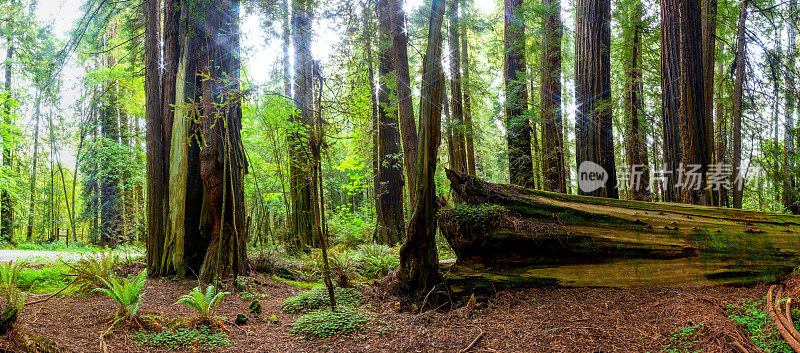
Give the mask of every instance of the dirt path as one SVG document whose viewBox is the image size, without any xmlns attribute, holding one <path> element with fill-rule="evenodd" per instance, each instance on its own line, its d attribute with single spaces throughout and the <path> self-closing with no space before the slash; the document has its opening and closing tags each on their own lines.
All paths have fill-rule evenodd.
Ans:
<svg viewBox="0 0 800 353">
<path fill-rule="evenodd" d="M 66 252 L 52 251 L 41 251 L 19 250 L 0 250 L 0 261 L 4 262 L 11 261 L 27 261 L 33 263 L 52 262 L 61 259 L 69 261 L 73 260 L 77 260 L 83 257 L 92 256 L 100 256 L 101 252 L 89 253 Z M 132 253 L 114 253 L 122 258 L 143 256 L 142 254 Z"/>
</svg>

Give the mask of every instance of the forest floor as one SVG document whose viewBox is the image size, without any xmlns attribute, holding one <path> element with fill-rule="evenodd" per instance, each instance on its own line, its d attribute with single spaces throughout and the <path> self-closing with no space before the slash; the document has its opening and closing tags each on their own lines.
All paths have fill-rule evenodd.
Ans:
<svg viewBox="0 0 800 353">
<path fill-rule="evenodd" d="M 472 311 L 464 308 L 438 313 L 397 313 L 397 299 L 386 295 L 376 284 L 358 288 L 369 298 L 369 309 L 373 318 L 368 329 L 352 337 L 311 340 L 290 334 L 291 323 L 299 316 L 284 313 L 280 308 L 284 300 L 303 291 L 260 274 L 255 277 L 259 285 L 248 294 L 261 296 L 263 314 L 242 326 L 231 325 L 238 313 L 248 313 L 249 298 L 241 292 L 226 296 L 215 314 L 227 318 L 227 333 L 232 345 L 210 350 L 225 352 L 460 352 L 483 331 L 483 336 L 469 352 L 684 352 L 683 348 L 704 352 L 734 352 L 725 337 L 742 333 L 729 317 L 727 308 L 749 298 L 757 301 L 764 297 L 768 287 L 762 285 L 747 287 L 659 287 L 624 289 L 600 288 L 539 288 L 502 291 L 485 303 L 479 303 Z M 95 295 L 88 297 L 59 297 L 25 308 L 15 328 L 16 332 L 26 332 L 51 338 L 64 352 L 101 352 L 99 335 L 107 329 L 117 306 L 107 297 Z M 193 316 L 188 307 L 173 304 L 197 284 L 194 280 L 147 280 L 142 311 L 159 313 L 166 317 Z M 136 330 L 117 329 L 105 338 L 109 352 L 137 352 L 204 351 L 197 348 L 174 349 L 141 345 L 135 340 Z M 0 352 L 17 352 L 12 333 L 0 337 Z M 685 336 L 682 343 L 676 344 L 676 332 Z M 274 314 L 278 323 L 268 321 Z"/>
</svg>

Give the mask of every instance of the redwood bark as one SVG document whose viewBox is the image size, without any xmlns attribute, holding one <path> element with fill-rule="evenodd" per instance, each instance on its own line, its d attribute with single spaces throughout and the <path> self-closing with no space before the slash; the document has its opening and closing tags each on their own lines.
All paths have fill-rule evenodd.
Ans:
<svg viewBox="0 0 800 353">
<path fill-rule="evenodd" d="M 525 28 L 522 16 L 522 0 L 504 0 L 504 42 L 505 50 L 504 59 L 505 101 L 506 136 L 508 147 L 509 178 L 512 184 L 529 187 L 533 186 L 534 180 L 531 150 L 531 129 L 529 121 L 525 115 L 527 104 L 526 66 L 525 57 Z"/>
<path fill-rule="evenodd" d="M 124 207 L 120 185 L 119 163 L 116 162 L 116 154 L 120 151 L 117 103 L 118 87 L 116 79 L 107 80 L 103 108 L 101 112 L 101 122 L 100 126 L 102 139 L 101 144 L 106 153 L 101 159 L 100 187 L 101 191 L 100 205 L 101 211 L 101 234 L 99 243 L 103 246 L 116 246 L 121 241 L 123 234 L 124 221 L 122 212 Z M 106 53 L 106 69 L 111 70 L 116 64 L 116 59 L 112 53 Z M 116 26 L 112 26 L 109 31 L 106 47 L 110 47 L 116 37 L 117 31 Z"/>
<path fill-rule="evenodd" d="M 706 140 L 708 161 L 712 162 L 715 161 L 715 143 L 714 139 L 715 135 L 714 122 L 714 86 L 715 76 L 714 72 L 716 40 L 717 14 L 717 0 L 703 0 L 702 5 L 702 53 L 704 104 L 704 111 L 706 123 L 707 141 Z M 718 192 L 711 191 L 711 204 L 718 206 Z"/>
<path fill-rule="evenodd" d="M 148 276 L 157 277 L 161 275 L 160 270 L 162 266 L 163 246 L 165 235 L 165 202 L 166 192 L 164 170 L 165 165 L 162 104 L 160 90 L 159 57 L 160 46 L 159 25 L 160 21 L 158 0 L 145 0 L 144 5 L 145 39 L 145 95 L 146 145 L 147 158 L 146 162 L 147 190 L 147 264 L 149 269 Z"/>
<path fill-rule="evenodd" d="M 461 65 L 460 44 L 459 6 L 457 0 L 452 0 L 449 4 L 449 13 L 450 17 L 449 30 L 450 68 L 450 82 L 452 121 L 452 133 L 453 155 L 454 159 L 451 164 L 451 168 L 465 174 L 468 170 L 466 153 L 463 110 Z"/>
<path fill-rule="evenodd" d="M 614 153 L 612 125 L 612 108 L 610 78 L 610 0 L 580 0 L 577 2 L 575 51 L 576 61 L 576 100 L 577 104 L 576 121 L 576 160 L 580 170 L 581 164 L 588 161 L 601 166 L 608 175 L 604 185 L 596 190 L 586 191 L 579 189 L 579 194 L 599 197 L 618 198 L 618 191 L 616 187 L 616 169 Z M 578 172 L 579 183 L 586 176 Z"/>
<path fill-rule="evenodd" d="M 665 190 L 665 201 L 679 202 L 695 204 L 709 204 L 710 196 L 706 186 L 706 179 L 710 158 L 705 111 L 703 78 L 701 12 L 699 2 L 687 0 L 661 0 L 662 17 L 661 21 L 662 65 L 662 122 L 664 126 L 665 164 L 670 172 Z M 699 183 L 692 183 L 686 173 L 693 171 L 696 164 L 701 167 L 693 172 L 700 174 Z"/>
<path fill-rule="evenodd" d="M 541 97 L 540 115 L 543 122 L 542 133 L 542 155 L 543 190 L 566 193 L 566 178 L 565 163 L 563 151 L 563 126 L 561 110 L 561 51 L 562 29 L 560 0 L 543 0 L 542 4 L 546 9 L 544 17 L 542 44 L 542 66 L 540 99 Z"/>
<path fill-rule="evenodd" d="M 394 93 L 388 81 L 392 78 L 394 66 L 392 62 L 392 53 L 394 49 L 390 39 L 392 27 L 389 0 L 378 0 L 377 9 L 380 25 L 381 46 L 378 55 L 379 59 L 378 122 L 378 132 L 379 180 L 377 192 L 377 224 L 373 238 L 377 242 L 383 244 L 395 244 L 401 242 L 405 231 L 403 208 L 402 177 L 402 161 L 400 157 L 400 138 L 398 123 L 391 99 Z"/>
<path fill-rule="evenodd" d="M 724 81 L 717 81 L 717 95 L 715 101 L 715 105 L 716 121 L 714 126 L 716 131 L 715 148 L 715 163 L 721 165 L 730 165 L 728 150 L 728 130 L 727 113 L 723 106 L 723 101 L 722 92 L 725 92 L 723 85 Z M 723 207 L 729 207 L 728 188 L 721 188 L 715 196 L 717 197 L 717 205 Z M 722 77 L 725 73 L 723 67 L 722 61 L 716 61 L 717 73 Z"/>
<path fill-rule="evenodd" d="M 406 33 L 406 19 L 402 0 L 389 0 L 389 4 L 391 27 L 391 39 L 393 49 L 391 53 L 392 62 L 395 69 L 397 105 L 397 116 L 402 134 L 403 153 L 406 176 L 406 181 L 411 204 L 413 204 L 417 179 L 415 169 L 417 158 L 417 143 L 418 137 L 413 108 L 413 100 L 409 70 L 409 63 L 407 50 L 408 42 L 408 37 Z"/>
</svg>

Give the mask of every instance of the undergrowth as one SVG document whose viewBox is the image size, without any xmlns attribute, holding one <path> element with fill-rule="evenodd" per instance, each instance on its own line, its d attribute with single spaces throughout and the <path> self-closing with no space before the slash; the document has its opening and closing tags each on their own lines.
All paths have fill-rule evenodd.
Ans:
<svg viewBox="0 0 800 353">
<path fill-rule="evenodd" d="M 211 349 L 231 346 L 232 342 L 225 332 L 216 332 L 212 328 L 205 326 L 199 326 L 196 328 L 179 328 L 172 330 L 166 330 L 159 332 L 138 331 L 131 336 L 139 346 L 162 347 L 172 349 L 176 349 L 188 347 L 192 347 L 200 349 Z"/>
<path fill-rule="evenodd" d="M 788 343 L 782 339 L 764 309 L 766 305 L 764 299 L 758 300 L 746 298 L 736 305 L 730 304 L 727 306 L 728 316 L 734 322 L 741 326 L 755 344 L 755 345 L 768 352 L 779 353 L 792 353 L 792 350 Z"/>
<path fill-rule="evenodd" d="M 670 342 L 666 348 L 661 352 L 668 353 L 692 353 L 701 352 L 700 343 L 700 339 L 705 328 L 703 324 L 684 326 L 679 328 L 670 334 Z"/>
<path fill-rule="evenodd" d="M 328 308 L 313 311 L 298 318 L 294 323 L 290 331 L 293 334 L 305 336 L 308 339 L 322 339 L 337 335 L 349 336 L 365 330 L 370 320 L 367 315 L 355 308 L 345 307 L 339 306 L 336 311 L 332 311 Z"/>
<path fill-rule="evenodd" d="M 289 298 L 285 300 L 282 306 L 283 311 L 291 314 L 296 313 L 313 311 L 326 306 L 330 306 L 329 295 L 327 289 L 324 285 L 318 285 L 309 290 Z M 364 301 L 363 295 L 355 289 L 336 287 L 334 293 L 338 307 L 356 307 L 361 305 Z"/>
<path fill-rule="evenodd" d="M 70 279 L 66 274 L 71 270 L 68 266 L 61 263 L 53 263 L 40 268 L 25 268 L 20 271 L 17 282 L 17 286 L 22 290 L 26 292 L 37 293 L 52 293 L 59 290 L 69 283 Z"/>
</svg>

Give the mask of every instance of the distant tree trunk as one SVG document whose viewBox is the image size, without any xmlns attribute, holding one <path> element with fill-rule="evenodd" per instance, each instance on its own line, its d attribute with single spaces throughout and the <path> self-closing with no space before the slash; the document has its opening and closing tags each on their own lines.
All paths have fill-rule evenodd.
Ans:
<svg viewBox="0 0 800 353">
<path fill-rule="evenodd" d="M 368 74 L 370 98 L 371 116 L 372 127 L 371 134 L 373 142 L 372 151 L 373 200 L 376 206 L 376 214 L 380 214 L 380 204 L 378 200 L 380 159 L 378 150 L 379 142 L 378 103 L 376 93 L 373 51 L 371 38 L 376 34 L 370 20 L 373 15 L 366 1 L 363 6 L 364 12 L 362 17 L 364 21 L 364 32 L 363 36 L 365 51 L 366 62 Z"/>
<path fill-rule="evenodd" d="M 7 189 L 3 189 L 0 193 L 0 236 L 5 242 L 10 243 L 13 241 L 14 231 L 14 226 L 13 201 Z M 11 110 L 11 96 L 12 68 L 11 64 L 13 59 L 14 48 L 10 27 L 7 37 L 7 45 L 8 45 L 5 62 L 5 81 L 6 101 L 4 105 L 5 120 L 5 124 L 12 125 Z M 11 143 L 7 141 L 3 141 L 2 157 L 3 161 L 3 167 L 10 172 L 12 167 Z"/>
<path fill-rule="evenodd" d="M 733 208 L 742 209 L 742 204 L 744 185 L 744 176 L 741 167 L 741 144 L 743 89 L 746 60 L 745 24 L 747 15 L 747 7 L 750 0 L 746 0 L 742 3 L 737 30 L 737 46 L 735 60 L 733 100 L 732 125 L 732 145 L 733 159 L 732 163 L 733 171 Z"/>
<path fill-rule="evenodd" d="M 449 46 L 451 54 L 450 59 L 450 78 L 451 104 L 453 127 L 452 131 L 454 163 L 451 166 L 451 168 L 465 174 L 468 168 L 467 163 L 464 133 L 461 66 L 460 43 L 460 38 L 459 11 L 458 0 L 452 0 L 449 4 L 450 23 L 449 24 Z"/>
<path fill-rule="evenodd" d="M 146 143 L 147 161 L 146 165 L 147 189 L 147 255 L 148 275 L 152 277 L 161 276 L 163 249 L 165 237 L 166 191 L 164 171 L 165 167 L 164 126 L 160 88 L 159 60 L 160 46 L 159 21 L 159 0 L 145 0 L 144 6 L 145 38 L 145 95 Z"/>
<path fill-rule="evenodd" d="M 462 74 L 463 78 L 462 82 L 463 100 L 464 128 L 465 142 L 467 165 L 467 172 L 471 175 L 476 175 L 474 143 L 475 131 L 472 117 L 471 96 L 471 92 L 472 84 L 470 78 L 470 70 L 471 70 L 468 47 L 468 27 L 465 20 L 461 22 L 462 31 L 461 40 Z"/>
<path fill-rule="evenodd" d="M 702 57 L 704 93 L 704 111 L 706 123 L 707 140 L 706 144 L 707 148 L 708 160 L 710 163 L 715 161 L 714 152 L 715 141 L 714 140 L 715 131 L 714 126 L 714 84 L 715 76 L 714 72 L 717 18 L 717 0 L 704 0 L 702 4 Z M 718 207 L 718 191 L 711 190 L 711 204 Z"/>
<path fill-rule="evenodd" d="M 437 205 L 434 177 L 440 140 L 441 118 L 440 106 L 435 102 L 441 102 L 444 89 L 442 81 L 443 75 L 440 64 L 441 60 L 442 26 L 445 0 L 433 0 L 429 24 L 428 44 L 423 58 L 422 85 L 420 104 L 419 158 L 417 162 L 416 170 L 419 182 L 416 189 L 416 197 L 406 239 L 400 250 L 400 264 L 396 274 L 402 290 L 411 297 L 418 299 L 423 296 L 440 281 L 437 250 L 435 240 L 437 225 L 436 219 Z"/>
<path fill-rule="evenodd" d="M 633 200 L 649 201 L 649 168 L 647 168 L 647 152 L 646 137 L 640 125 L 640 115 L 644 112 L 642 71 L 640 66 L 642 45 L 641 40 L 642 22 L 641 18 L 643 14 L 641 2 L 637 1 L 633 4 L 633 8 L 630 12 L 628 25 L 623 29 L 626 49 L 625 69 L 626 77 L 626 92 L 624 109 L 627 128 L 625 142 L 627 162 L 629 169 L 629 198 Z"/>
<path fill-rule="evenodd" d="M 311 181 L 309 177 L 311 170 L 307 144 L 313 112 L 312 81 L 313 62 L 310 51 L 310 43 L 312 32 L 312 5 L 306 0 L 293 0 L 292 15 L 293 40 L 295 53 L 294 101 L 296 105 L 296 112 L 291 116 L 290 149 L 291 164 L 290 173 L 293 180 L 292 187 L 292 233 L 296 239 L 296 246 L 303 248 L 315 245 L 312 222 L 313 216 Z"/>
<path fill-rule="evenodd" d="M 706 180 L 710 157 L 705 111 L 703 77 L 701 11 L 699 2 L 684 0 L 661 0 L 662 18 L 661 24 L 662 60 L 662 122 L 664 126 L 665 146 L 665 162 L 671 172 L 665 190 L 668 201 L 706 205 L 710 203 Z M 699 178 L 692 179 L 690 173 L 698 174 Z"/>
<path fill-rule="evenodd" d="M 395 244 L 401 242 L 405 231 L 403 208 L 402 177 L 402 162 L 400 158 L 400 136 L 395 107 L 390 97 L 395 96 L 389 81 L 393 76 L 392 51 L 390 6 L 387 0 L 379 0 L 377 4 L 377 10 L 380 26 L 379 73 L 379 82 L 378 97 L 379 101 L 378 114 L 378 129 L 379 183 L 376 191 L 377 201 L 377 223 L 374 236 L 375 241 L 382 244 Z"/>
<path fill-rule="evenodd" d="M 410 203 L 413 205 L 416 185 L 416 178 L 415 169 L 417 157 L 417 129 L 414 116 L 408 56 L 407 52 L 408 38 L 406 31 L 406 20 L 403 8 L 403 0 L 389 0 L 389 6 L 391 26 L 391 40 L 393 49 L 391 55 L 395 70 L 397 105 L 397 116 L 402 134 L 403 154 L 406 173 L 406 186 L 408 190 Z"/>
<path fill-rule="evenodd" d="M 540 114 L 543 122 L 542 136 L 543 168 L 544 181 L 543 190 L 566 193 L 565 164 L 563 150 L 563 127 L 561 111 L 561 52 L 562 26 L 560 12 L 560 0 L 544 0 L 541 4 L 547 8 L 544 19 L 542 43 L 543 47 L 542 53 L 541 98 Z"/>
<path fill-rule="evenodd" d="M 522 17 L 522 0 L 504 0 L 504 44 L 505 48 L 504 63 L 505 97 L 506 96 L 505 108 L 509 162 L 509 177 L 512 184 L 528 187 L 533 187 L 534 180 L 531 150 L 531 127 L 525 113 L 527 106 L 527 96 L 525 52 L 525 32 L 524 21 Z"/>
<path fill-rule="evenodd" d="M 788 25 L 788 36 L 789 46 L 787 54 L 787 60 L 786 81 L 787 89 L 785 93 L 785 108 L 786 122 L 784 128 L 784 176 L 782 200 L 784 207 L 793 214 L 800 214 L 800 206 L 797 201 L 797 187 L 795 179 L 797 174 L 794 162 L 796 157 L 795 146 L 796 126 L 795 128 L 794 114 L 796 106 L 795 96 L 796 90 L 795 66 L 797 23 L 796 18 Z M 796 0 L 790 0 L 788 9 L 792 10 L 796 9 Z"/>
<path fill-rule="evenodd" d="M 120 152 L 117 101 L 117 85 L 116 78 L 106 81 L 106 87 L 100 127 L 102 137 L 101 144 L 105 152 L 101 160 L 100 186 L 101 190 L 100 206 L 101 210 L 101 230 L 100 245 L 115 247 L 123 237 L 123 203 L 120 182 L 119 165 L 116 156 Z M 109 31 L 105 46 L 110 47 L 117 34 L 116 26 L 112 26 Z M 106 68 L 110 70 L 116 65 L 116 58 L 110 53 L 106 53 Z"/>
<path fill-rule="evenodd" d="M 28 208 L 28 218 L 26 234 L 26 242 L 32 242 L 34 221 L 35 203 L 34 204 L 36 189 L 36 184 L 39 148 L 39 132 L 40 110 L 41 97 L 42 93 L 41 91 L 37 90 L 35 105 L 34 122 L 35 126 L 34 131 L 34 147 L 29 192 L 30 192 Z"/>
<path fill-rule="evenodd" d="M 576 159 L 579 170 L 579 187 L 586 176 L 580 172 L 580 166 L 585 162 L 595 163 L 604 169 L 608 177 L 604 184 L 595 190 L 584 190 L 579 188 L 579 194 L 599 197 L 618 198 L 612 128 L 612 109 L 610 75 L 610 0 L 578 0 L 577 5 L 575 48 L 576 96 L 577 107 L 576 120 Z"/>
<path fill-rule="evenodd" d="M 716 121 L 714 126 L 716 131 L 715 158 L 715 163 L 719 165 L 729 165 L 727 144 L 728 140 L 728 125 L 726 117 L 726 112 L 723 108 L 723 101 L 722 96 L 724 80 L 717 82 L 717 95 L 715 102 Z M 729 207 L 728 192 L 728 188 L 720 188 L 716 194 L 717 200 L 717 205 L 721 207 Z M 716 61 L 717 73 L 722 77 L 725 73 L 723 67 L 722 61 Z"/>
</svg>

